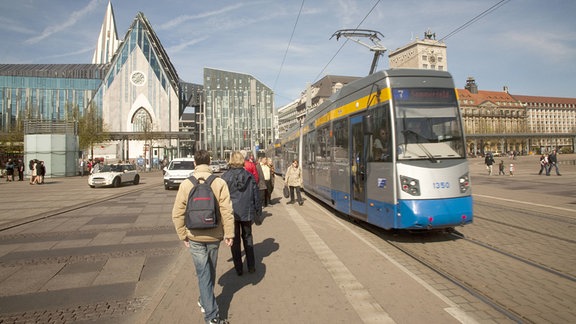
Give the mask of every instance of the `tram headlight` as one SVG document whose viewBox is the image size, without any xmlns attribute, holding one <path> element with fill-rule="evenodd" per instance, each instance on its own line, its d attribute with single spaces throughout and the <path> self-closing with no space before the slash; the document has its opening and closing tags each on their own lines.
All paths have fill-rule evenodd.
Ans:
<svg viewBox="0 0 576 324">
<path fill-rule="evenodd" d="M 419 180 L 412 178 L 404 176 L 400 176 L 401 187 L 402 191 L 406 192 L 411 195 L 416 196 L 420 196 L 420 191 Z"/>
<path fill-rule="evenodd" d="M 465 175 L 460 176 L 459 181 L 460 192 L 463 193 L 464 193 L 469 190 L 470 186 L 470 182 L 468 173 L 464 174 Z"/>
</svg>

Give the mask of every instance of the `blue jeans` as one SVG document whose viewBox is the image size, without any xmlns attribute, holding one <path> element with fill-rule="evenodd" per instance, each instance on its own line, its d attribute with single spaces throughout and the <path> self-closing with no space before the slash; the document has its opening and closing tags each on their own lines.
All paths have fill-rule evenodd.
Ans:
<svg viewBox="0 0 576 324">
<path fill-rule="evenodd" d="M 205 311 L 205 318 L 206 322 L 219 316 L 219 310 L 214 293 L 214 291 L 218 253 L 220 242 L 208 243 L 189 241 L 190 245 L 189 250 L 192 256 L 197 275 L 200 297 L 200 302 Z"/>
<path fill-rule="evenodd" d="M 557 175 L 560 175 L 559 169 L 556 163 L 551 163 L 548 168 L 547 171 L 546 175 L 550 175 L 551 172 L 553 167 L 554 167 Z"/>
</svg>

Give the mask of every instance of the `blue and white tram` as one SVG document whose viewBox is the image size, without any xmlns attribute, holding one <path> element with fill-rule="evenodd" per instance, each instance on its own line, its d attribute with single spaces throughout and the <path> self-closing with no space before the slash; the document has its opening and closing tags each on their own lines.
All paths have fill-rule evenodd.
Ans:
<svg viewBox="0 0 576 324">
<path fill-rule="evenodd" d="M 329 204 L 338 211 L 385 229 L 443 229 L 468 224 L 473 221 L 473 212 L 468 163 L 466 158 L 464 133 L 453 79 L 448 72 L 408 69 L 395 69 L 377 72 L 347 85 L 308 115 L 301 127 L 293 129 L 282 139 L 281 150 L 284 161 L 294 159 L 302 140 L 302 163 L 305 192 Z"/>
</svg>

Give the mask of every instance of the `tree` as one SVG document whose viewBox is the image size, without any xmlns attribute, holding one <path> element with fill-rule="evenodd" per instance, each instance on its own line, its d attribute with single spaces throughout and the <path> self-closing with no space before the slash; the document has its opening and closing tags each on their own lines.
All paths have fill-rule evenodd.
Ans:
<svg viewBox="0 0 576 324">
<path fill-rule="evenodd" d="M 83 115 L 78 117 L 78 126 L 79 148 L 83 150 L 90 148 L 90 155 L 94 157 L 93 147 L 94 149 L 94 144 L 101 143 L 109 139 L 106 129 L 102 119 L 91 105 L 85 111 Z"/>
</svg>

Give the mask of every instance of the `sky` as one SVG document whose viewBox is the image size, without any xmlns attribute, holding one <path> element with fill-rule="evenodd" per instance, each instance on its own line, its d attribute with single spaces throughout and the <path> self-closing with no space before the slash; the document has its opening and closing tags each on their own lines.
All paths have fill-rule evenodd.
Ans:
<svg viewBox="0 0 576 324">
<path fill-rule="evenodd" d="M 388 54 L 418 38 L 423 39 L 425 31 L 430 30 L 447 45 L 446 63 L 457 88 L 464 88 L 468 77 L 474 77 L 480 90 L 501 91 L 506 85 L 511 94 L 576 98 L 576 0 L 485 0 L 253 0 L 220 0 L 216 1 L 184 0 L 112 0 L 118 36 L 123 39 L 138 12 L 142 12 L 151 24 L 181 79 L 187 82 L 202 84 L 204 67 L 252 75 L 274 91 L 276 109 L 298 98 L 307 86 L 327 75 L 364 76 L 369 73 L 373 54 L 368 48 L 344 38 L 332 37 L 337 30 L 358 28 L 379 31 L 384 37 L 379 41 L 388 51 L 379 59 L 378 70 L 388 69 Z M 90 64 L 109 0 L 0 0 L 0 64 Z M 495 5 L 494 10 L 484 13 Z"/>
</svg>

